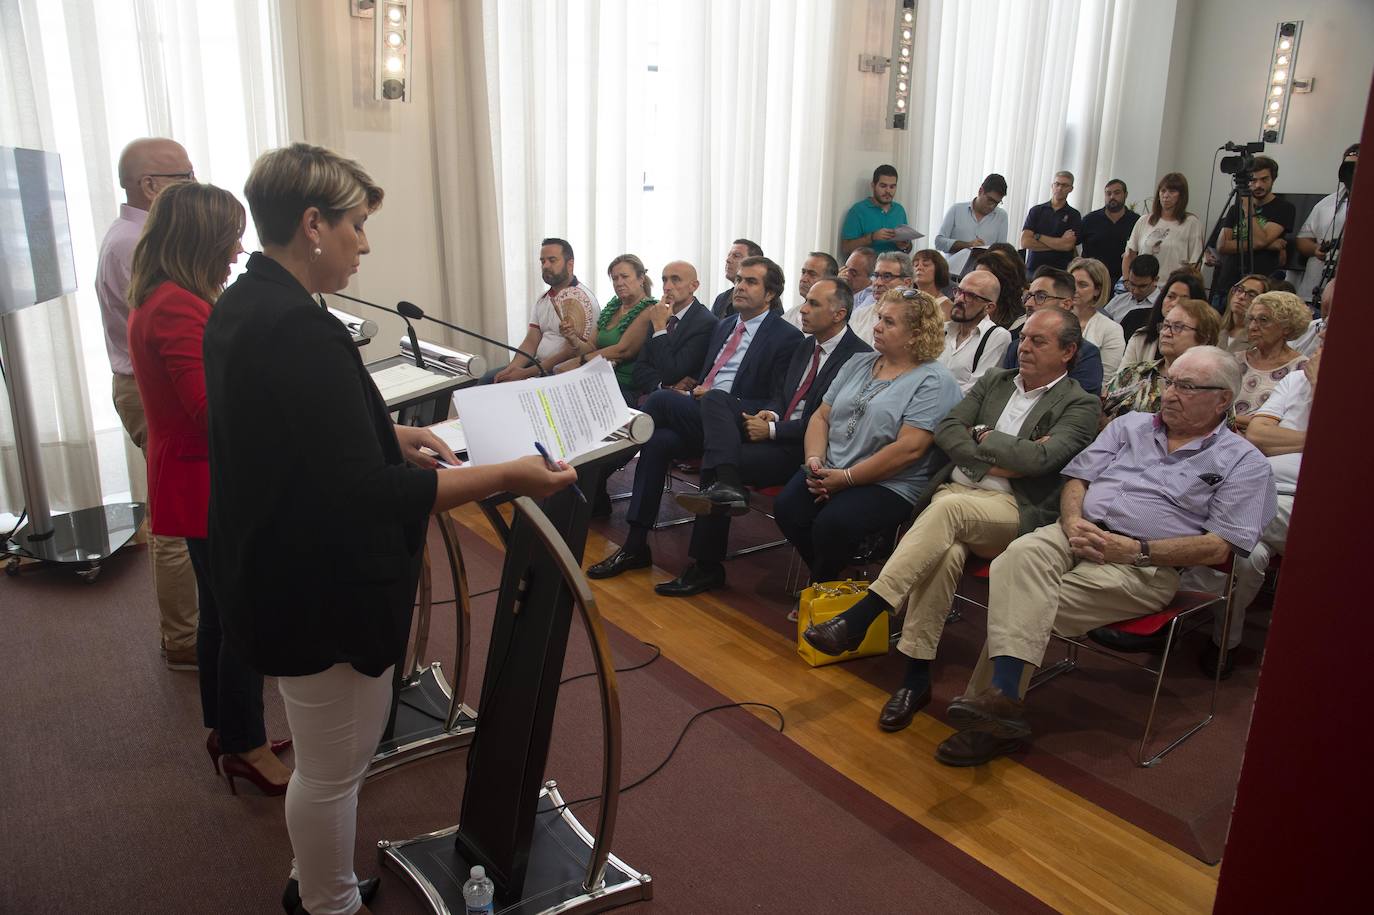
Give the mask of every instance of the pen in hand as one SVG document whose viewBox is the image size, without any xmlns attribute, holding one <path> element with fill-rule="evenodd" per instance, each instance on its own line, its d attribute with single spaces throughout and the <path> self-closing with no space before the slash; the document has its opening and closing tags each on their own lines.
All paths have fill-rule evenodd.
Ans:
<svg viewBox="0 0 1374 915">
<path fill-rule="evenodd" d="M 556 471 L 560 470 L 558 462 L 554 461 L 546 448 L 542 443 L 535 441 L 534 446 L 551 470 Z M 585 496 L 577 483 L 572 483 L 571 489 L 583 504 L 587 503 Z"/>
</svg>

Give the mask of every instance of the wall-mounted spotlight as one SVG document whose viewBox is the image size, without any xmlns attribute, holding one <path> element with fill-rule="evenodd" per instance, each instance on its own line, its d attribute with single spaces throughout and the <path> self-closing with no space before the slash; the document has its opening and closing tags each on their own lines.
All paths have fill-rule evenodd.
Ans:
<svg viewBox="0 0 1374 915">
<path fill-rule="evenodd" d="M 349 0 L 351 15 L 362 18 L 374 18 L 374 96 L 377 100 L 392 101 L 411 101 L 411 81 L 414 32 L 412 18 L 412 0 Z"/>
<path fill-rule="evenodd" d="M 1261 115 L 1260 138 L 1267 143 L 1282 143 L 1290 101 L 1295 88 L 1294 76 L 1303 21 L 1284 21 L 1277 25 L 1267 76 L 1263 110 Z M 1311 80 L 1305 80 L 1306 88 L 1310 92 Z"/>
<path fill-rule="evenodd" d="M 916 0 L 900 0 L 897 6 L 894 24 L 893 46 L 889 92 L 889 125 L 895 129 L 907 129 L 913 82 L 914 60 L 914 44 L 916 24 Z"/>
</svg>

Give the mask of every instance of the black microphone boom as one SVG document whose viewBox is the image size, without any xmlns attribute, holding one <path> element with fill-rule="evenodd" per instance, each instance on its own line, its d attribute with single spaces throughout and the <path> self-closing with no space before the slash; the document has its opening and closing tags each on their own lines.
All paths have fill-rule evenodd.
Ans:
<svg viewBox="0 0 1374 915">
<path fill-rule="evenodd" d="M 421 351 L 416 332 L 411 320 L 411 316 L 400 309 L 393 309 L 335 291 L 332 295 L 402 317 L 405 322 L 416 366 L 423 369 L 428 368 Z"/>
<path fill-rule="evenodd" d="M 428 315 L 419 307 L 408 301 L 400 301 L 397 306 L 396 312 L 404 317 L 419 320 L 428 320 L 447 328 L 472 337 L 510 352 L 524 357 L 536 368 L 541 376 L 548 374 L 537 357 L 509 344 L 483 335 L 474 331 Z"/>
</svg>

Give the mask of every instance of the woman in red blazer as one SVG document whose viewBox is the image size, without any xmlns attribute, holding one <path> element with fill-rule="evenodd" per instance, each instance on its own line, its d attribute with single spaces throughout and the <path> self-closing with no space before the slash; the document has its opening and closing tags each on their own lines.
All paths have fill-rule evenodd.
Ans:
<svg viewBox="0 0 1374 915">
<path fill-rule="evenodd" d="M 197 580 L 200 609 L 197 637 L 197 657 L 204 725 L 211 729 L 206 745 L 218 772 L 221 766 L 235 794 L 235 777 L 245 778 L 270 795 L 284 794 L 291 772 L 276 756 L 290 741 L 268 744 L 263 721 L 263 676 L 250 668 L 221 636 L 219 616 L 210 588 L 207 537 L 209 478 L 206 389 L 201 344 L 212 306 L 228 280 L 229 268 L 242 250 L 240 240 L 246 224 L 245 210 L 231 193 L 211 185 L 185 182 L 164 189 L 154 201 L 132 259 L 129 334 L 130 352 L 147 419 L 149 514 L 153 534 L 185 538 Z"/>
</svg>

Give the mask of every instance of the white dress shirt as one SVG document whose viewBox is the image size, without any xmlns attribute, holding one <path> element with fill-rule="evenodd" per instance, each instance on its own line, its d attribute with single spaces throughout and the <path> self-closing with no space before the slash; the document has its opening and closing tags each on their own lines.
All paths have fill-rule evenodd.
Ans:
<svg viewBox="0 0 1374 915">
<path fill-rule="evenodd" d="M 821 374 L 827 361 L 834 352 L 845 333 L 842 329 L 820 344 L 821 354 L 816 370 L 816 379 Z M 800 400 L 790 416 L 784 419 L 798 419 L 803 416 L 812 392 L 808 389 L 807 396 Z M 767 411 L 775 418 L 769 421 L 769 438 L 775 440 L 777 417 L 771 412 Z M 799 382 L 799 386 L 810 373 L 810 358 Z M 796 394 L 796 390 L 786 391 L 785 396 L 788 402 Z M 814 336 L 809 339 L 814 344 Z M 812 358 L 814 358 L 814 350 L 811 350 Z M 813 389 L 815 385 L 814 379 L 812 385 Z"/>
<path fill-rule="evenodd" d="M 999 366 L 1010 344 L 1011 335 L 1008 330 L 998 325 L 985 314 L 971 334 L 962 341 L 958 340 L 960 324 L 952 320 L 946 322 L 944 349 L 938 361 L 948 369 L 960 387 L 962 393 L 967 393 L 989 368 Z M 985 334 L 987 339 L 977 365 L 973 364 Z"/>
<path fill-rule="evenodd" d="M 1014 379 L 1015 389 L 994 426 L 995 430 L 1013 436 L 1018 436 L 1027 415 L 1042 396 L 1067 377 L 1067 372 L 1047 384 L 1028 391 L 1024 389 L 1019 371 Z M 979 481 L 974 481 L 957 466 L 950 477 L 954 481 L 974 488 L 1012 493 L 1011 485 L 1008 478 L 987 474 Z"/>
</svg>

